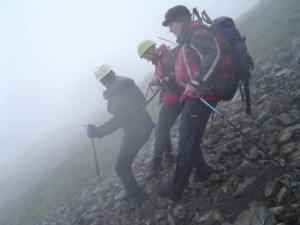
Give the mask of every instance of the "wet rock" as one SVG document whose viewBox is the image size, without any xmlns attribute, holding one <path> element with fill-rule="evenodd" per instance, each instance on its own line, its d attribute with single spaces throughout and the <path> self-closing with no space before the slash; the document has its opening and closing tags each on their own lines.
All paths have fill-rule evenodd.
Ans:
<svg viewBox="0 0 300 225">
<path fill-rule="evenodd" d="M 155 210 L 155 220 L 158 221 L 166 217 L 167 215 L 164 210 Z"/>
<path fill-rule="evenodd" d="M 290 142 L 286 144 L 282 146 L 281 145 L 280 151 L 280 155 L 282 158 L 286 158 L 286 156 L 288 156 L 292 153 L 298 149 L 299 149 L 300 145 L 299 147 L 298 144 L 295 142 Z"/>
<path fill-rule="evenodd" d="M 292 58 L 293 56 L 291 51 L 287 51 L 289 52 L 280 52 L 282 53 L 278 54 L 277 59 L 277 61 L 281 63 L 285 63 L 289 62 Z"/>
<path fill-rule="evenodd" d="M 180 219 L 184 217 L 186 213 L 186 210 L 183 205 L 180 205 L 176 206 L 173 210 L 173 214 L 175 217 Z"/>
<path fill-rule="evenodd" d="M 295 146 L 297 146 L 298 149 L 297 150 L 293 151 L 294 152 L 290 155 L 289 159 L 292 161 L 300 160 L 300 149 L 298 148 L 299 146 L 299 144 Z"/>
<path fill-rule="evenodd" d="M 288 113 L 284 113 L 278 116 L 278 121 L 281 125 L 286 126 L 287 126 L 291 125 L 295 123 L 295 121 Z"/>
<path fill-rule="evenodd" d="M 193 222 L 195 222 L 200 225 L 216 225 L 220 224 L 221 225 L 223 221 L 223 219 L 222 215 L 219 210 L 214 210 L 210 211 L 201 216 L 197 213 L 197 215 L 193 218 Z"/>
<path fill-rule="evenodd" d="M 88 224 L 89 223 L 93 222 L 98 216 L 98 214 L 93 212 L 91 212 L 85 216 L 84 217 L 83 221 Z"/>
<path fill-rule="evenodd" d="M 276 77 L 281 78 L 281 77 L 289 75 L 291 72 L 291 70 L 286 68 L 282 68 L 284 69 L 278 71 L 275 75 Z"/>
<path fill-rule="evenodd" d="M 243 160 L 241 164 L 242 165 L 239 165 L 236 171 L 238 175 L 242 177 L 247 176 L 252 176 L 258 172 L 261 169 L 262 165 L 256 162 L 252 162 L 248 160 Z"/>
<path fill-rule="evenodd" d="M 242 183 L 240 183 L 237 190 L 235 194 L 235 197 L 237 197 L 244 194 L 251 188 L 253 188 L 254 180 L 255 182 L 255 177 L 247 179 Z"/>
<path fill-rule="evenodd" d="M 279 186 L 278 182 L 274 180 L 275 181 L 270 181 L 266 182 L 265 187 L 265 197 L 267 198 L 275 194 L 275 192 L 278 192 L 279 190 Z"/>
<path fill-rule="evenodd" d="M 285 202 L 288 194 L 288 189 L 286 187 L 282 187 L 281 189 L 277 194 L 276 199 L 278 204 L 280 204 L 284 202 L 284 200 Z"/>
<path fill-rule="evenodd" d="M 284 211 L 284 207 L 282 206 L 279 206 L 275 207 L 269 208 L 269 211 L 275 215 L 281 215 Z"/>
<path fill-rule="evenodd" d="M 294 133 L 299 132 L 300 128 L 300 124 L 297 124 L 293 126 L 290 126 L 284 129 L 279 133 L 277 137 L 277 141 L 280 143 L 284 143 L 288 141 L 292 136 Z"/>
<path fill-rule="evenodd" d="M 300 110 L 298 109 L 292 108 L 294 109 L 292 109 L 288 112 L 291 117 L 296 121 L 299 122 L 300 118 Z"/>
<path fill-rule="evenodd" d="M 269 212 L 268 211 L 265 207 L 261 206 L 262 207 L 254 207 L 247 210 L 241 213 L 234 222 L 233 225 L 254 225 L 252 224 L 259 225 L 274 225 L 276 224 L 276 220 L 273 214 Z"/>
<path fill-rule="evenodd" d="M 300 65 L 300 50 L 295 60 L 295 63 Z"/>
</svg>

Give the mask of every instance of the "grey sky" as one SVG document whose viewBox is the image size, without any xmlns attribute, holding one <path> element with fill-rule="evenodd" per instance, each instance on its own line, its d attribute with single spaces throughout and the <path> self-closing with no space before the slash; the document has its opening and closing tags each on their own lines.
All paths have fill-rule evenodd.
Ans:
<svg viewBox="0 0 300 225">
<path fill-rule="evenodd" d="M 90 113 L 101 109 L 101 93 L 103 89 L 96 81 L 93 76 L 94 66 L 102 62 L 110 64 L 117 74 L 129 76 L 140 82 L 146 74 L 153 70 L 153 66 L 145 61 L 138 58 L 136 49 L 139 42 L 144 39 L 152 39 L 160 44 L 164 42 L 157 38 L 162 37 L 175 42 L 174 36 L 168 32 L 168 29 L 160 26 L 167 8 L 180 4 L 186 5 L 190 9 L 197 7 L 200 12 L 205 9 L 213 17 L 227 15 L 235 18 L 255 5 L 259 0 L 213 0 L 201 1 L 153 0 L 126 1 L 72 0 L 0 0 L 0 93 L 0 149 L 1 159 L 0 166 L 10 165 L 17 155 L 25 152 L 33 141 L 39 138 L 51 129 L 57 129 L 74 122 L 78 119 L 87 117 Z"/>
</svg>

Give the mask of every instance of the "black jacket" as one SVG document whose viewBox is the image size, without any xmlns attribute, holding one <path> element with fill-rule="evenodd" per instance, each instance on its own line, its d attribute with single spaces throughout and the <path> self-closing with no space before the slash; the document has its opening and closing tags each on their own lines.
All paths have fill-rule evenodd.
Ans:
<svg viewBox="0 0 300 225">
<path fill-rule="evenodd" d="M 156 125 L 152 122 L 151 118 L 144 108 L 145 98 L 143 94 L 132 79 L 120 76 L 116 76 L 116 78 L 106 91 L 103 92 L 103 96 L 107 101 L 107 111 L 113 115 L 111 119 L 99 127 L 98 126 L 97 137 L 101 138 L 113 132 L 122 127 L 123 127 L 125 132 L 131 131 L 136 132 L 141 129 L 152 129 Z"/>
</svg>

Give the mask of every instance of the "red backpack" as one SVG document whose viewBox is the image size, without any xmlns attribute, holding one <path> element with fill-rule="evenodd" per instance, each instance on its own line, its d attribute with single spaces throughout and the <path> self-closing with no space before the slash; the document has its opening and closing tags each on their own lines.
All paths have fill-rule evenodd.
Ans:
<svg viewBox="0 0 300 225">
<path fill-rule="evenodd" d="M 222 54 L 228 55 L 231 59 L 234 65 L 235 69 L 235 80 L 237 80 L 237 84 L 235 86 L 235 82 L 224 79 L 223 80 L 225 83 L 219 87 L 216 83 L 216 90 L 219 90 L 219 96 L 222 98 L 222 89 L 224 92 L 224 96 L 223 101 L 231 100 L 235 93 L 238 86 L 240 87 L 241 97 L 244 102 L 244 95 L 245 97 L 247 109 L 246 110 L 247 114 L 251 114 L 250 92 L 249 87 L 249 80 L 251 76 L 251 72 L 254 68 L 254 64 L 252 58 L 248 52 L 246 42 L 245 43 L 246 38 L 242 36 L 236 27 L 234 22 L 232 18 L 224 16 L 211 20 L 205 11 L 202 12 L 202 16 L 201 17 L 195 7 L 193 10 L 193 16 L 195 15 L 200 21 L 204 21 L 211 26 L 206 28 L 215 36 L 223 41 L 218 41 L 219 45 L 222 50 Z M 222 48 L 226 41 L 229 48 Z M 244 93 L 242 90 L 240 83 L 242 83 L 244 87 Z M 226 94 L 226 89 L 229 94 Z M 232 98 L 231 96 L 230 92 L 232 92 Z M 224 86 L 226 88 L 223 90 Z"/>
<path fill-rule="evenodd" d="M 237 74 L 237 69 L 235 66 L 231 52 L 231 47 L 226 40 L 225 40 L 218 34 L 213 34 L 220 50 L 220 57 L 217 68 L 212 77 L 207 81 L 212 87 L 218 99 L 222 101 L 227 101 L 231 100 L 237 91 L 238 85 L 239 80 Z M 192 29 L 189 36 L 200 34 L 206 32 L 211 32 L 204 24 L 203 26 Z M 195 51 L 190 46 L 190 41 L 187 42 L 187 47 L 193 56 L 193 60 L 197 63 L 198 60 L 201 64 L 199 57 Z"/>
</svg>

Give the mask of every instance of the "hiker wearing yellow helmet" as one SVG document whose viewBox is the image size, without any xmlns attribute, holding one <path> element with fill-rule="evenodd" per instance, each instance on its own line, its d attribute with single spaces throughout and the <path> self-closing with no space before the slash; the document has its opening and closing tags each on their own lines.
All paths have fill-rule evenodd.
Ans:
<svg viewBox="0 0 300 225">
<path fill-rule="evenodd" d="M 145 40 L 141 42 L 138 46 L 138 54 L 140 57 L 141 58 L 151 59 L 151 57 L 146 57 L 150 55 L 152 55 L 152 50 L 154 50 L 156 44 L 153 41 L 149 40 Z"/>
<path fill-rule="evenodd" d="M 149 179 L 158 174 L 161 170 L 162 155 L 164 154 L 168 162 L 174 162 L 174 156 L 171 143 L 170 132 L 172 126 L 176 120 L 180 113 L 182 108 L 179 99 L 180 91 L 176 84 L 175 75 L 175 55 L 169 50 L 167 46 L 163 44 L 157 48 L 155 43 L 151 40 L 143 40 L 138 46 L 138 53 L 139 57 L 151 62 L 155 67 L 155 73 L 149 84 L 153 86 L 159 86 L 161 90 L 160 97 L 160 102 L 161 106 L 155 137 L 154 152 L 150 169 L 146 175 L 146 179 Z"/>
</svg>

